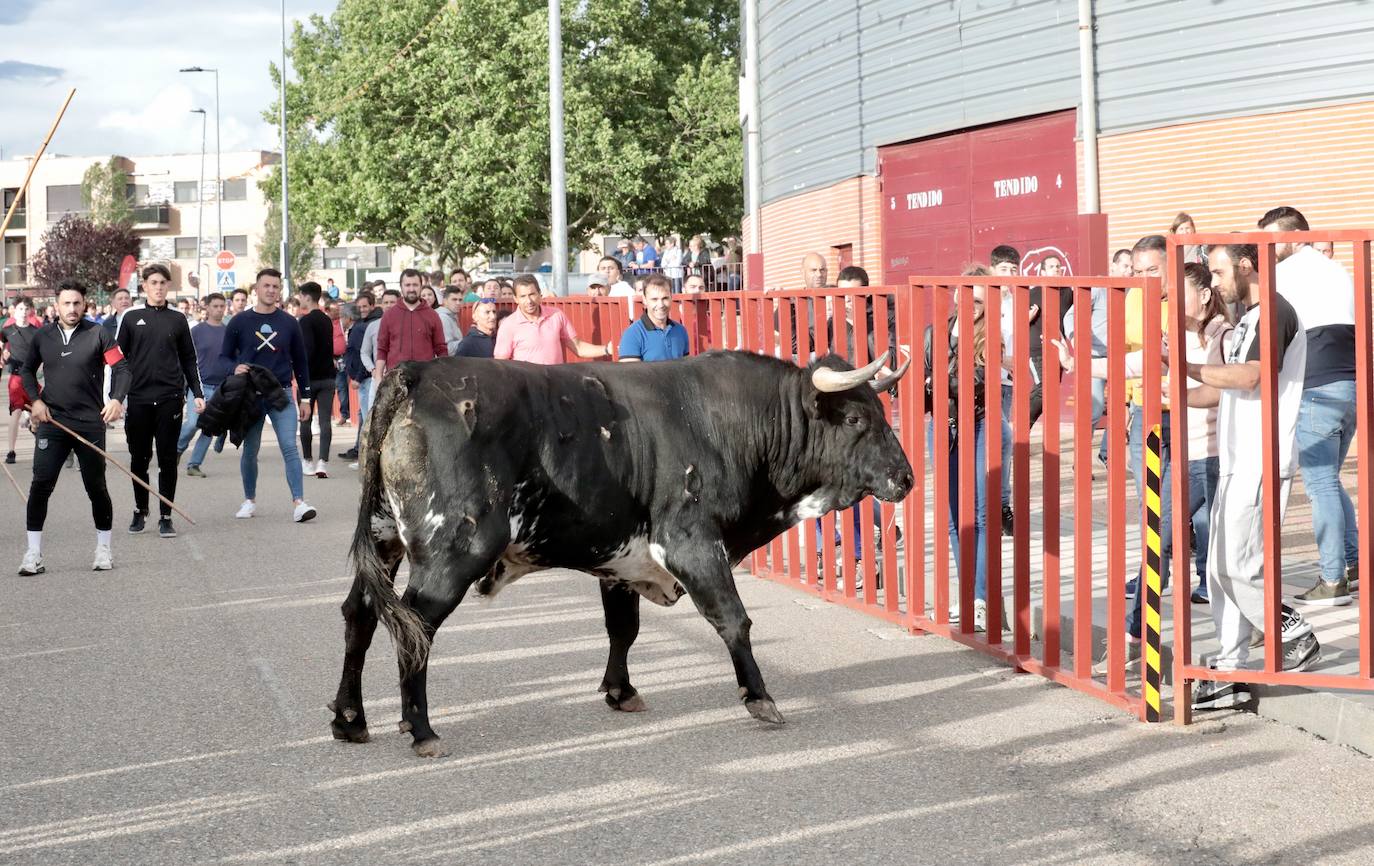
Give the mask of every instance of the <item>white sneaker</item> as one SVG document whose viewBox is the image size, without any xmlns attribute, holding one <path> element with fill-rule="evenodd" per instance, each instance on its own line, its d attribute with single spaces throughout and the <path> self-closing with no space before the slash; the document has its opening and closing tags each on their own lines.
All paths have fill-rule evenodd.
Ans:
<svg viewBox="0 0 1374 866">
<path fill-rule="evenodd" d="M 294 521 L 300 523 L 306 522 L 314 518 L 317 513 L 315 509 L 306 502 L 302 501 L 295 507 L 293 517 Z"/>
<path fill-rule="evenodd" d="M 322 459 L 317 462 L 314 473 L 316 478 L 325 479 L 329 478 L 328 471 L 328 464 L 326 460 Z"/>
<path fill-rule="evenodd" d="M 315 473 L 315 462 L 312 460 L 302 460 L 302 472 L 303 476 L 313 476 Z"/>
<path fill-rule="evenodd" d="M 107 545 L 98 545 L 96 549 L 92 569 L 94 571 L 98 571 L 111 570 L 113 567 L 112 554 L 111 548 Z"/>
<path fill-rule="evenodd" d="M 40 574 L 45 572 L 45 568 L 42 562 L 41 554 L 33 550 L 27 550 L 24 557 L 21 565 L 18 571 L 18 575 L 28 576 Z"/>
<path fill-rule="evenodd" d="M 255 513 L 255 502 L 252 500 L 245 500 L 234 516 L 238 519 L 243 519 L 252 518 Z"/>
</svg>

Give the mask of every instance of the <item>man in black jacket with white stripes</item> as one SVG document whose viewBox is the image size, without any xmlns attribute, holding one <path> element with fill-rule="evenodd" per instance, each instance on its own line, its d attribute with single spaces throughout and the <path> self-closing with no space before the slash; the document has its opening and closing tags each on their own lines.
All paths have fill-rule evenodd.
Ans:
<svg viewBox="0 0 1374 866">
<path fill-rule="evenodd" d="M 141 274 L 146 306 L 127 310 L 119 327 L 118 344 L 129 364 L 132 378 L 125 429 L 130 451 L 131 472 L 147 483 L 154 445 L 158 454 L 158 492 L 170 502 L 176 497 L 178 447 L 186 390 L 191 390 L 198 414 L 205 406 L 194 346 L 186 316 L 166 303 L 171 273 L 165 265 L 148 265 Z M 135 511 L 128 532 L 143 533 L 149 506 L 148 490 L 133 484 Z M 160 502 L 159 535 L 165 538 L 176 537 L 169 506 Z"/>
</svg>

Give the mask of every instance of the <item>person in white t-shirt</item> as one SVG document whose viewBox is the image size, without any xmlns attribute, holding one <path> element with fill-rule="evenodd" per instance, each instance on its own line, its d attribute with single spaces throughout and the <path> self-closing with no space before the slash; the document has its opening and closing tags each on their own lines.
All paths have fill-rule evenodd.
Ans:
<svg viewBox="0 0 1374 866">
<path fill-rule="evenodd" d="M 597 270 L 609 288 L 608 297 L 634 297 L 638 294 L 633 287 L 623 279 L 623 272 L 621 264 L 614 256 L 604 256 L 598 263 Z"/>
<path fill-rule="evenodd" d="M 1237 244 L 1212 247 L 1208 257 L 1214 288 L 1227 303 L 1238 303 L 1247 309 L 1232 335 L 1223 364 L 1187 363 L 1189 377 L 1203 384 L 1189 390 L 1189 406 L 1218 406 L 1219 480 L 1213 503 L 1207 570 L 1211 608 L 1221 647 L 1212 665 L 1217 671 L 1238 671 L 1246 662 L 1253 632 L 1264 627 L 1264 554 L 1267 534 L 1263 522 L 1262 484 L 1265 470 L 1260 432 L 1265 420 L 1260 391 L 1260 319 L 1256 246 Z M 1271 303 L 1276 334 L 1277 388 L 1277 440 L 1281 515 L 1285 511 L 1292 479 L 1298 467 L 1296 437 L 1308 349 L 1307 336 L 1296 311 L 1283 295 L 1276 292 Z M 1303 670 L 1319 658 L 1320 646 L 1309 624 L 1296 610 L 1284 604 L 1281 611 L 1282 670 Z M 1194 710 L 1231 708 L 1250 699 L 1249 687 L 1244 683 L 1209 681 L 1200 684 L 1193 701 Z"/>
<path fill-rule="evenodd" d="M 1320 577 L 1311 588 L 1295 597 L 1298 604 L 1340 607 L 1351 603 L 1358 586 L 1359 541 L 1354 506 L 1339 477 L 1355 433 L 1357 420 L 1354 297 L 1353 281 L 1343 266 L 1309 244 L 1276 244 L 1276 289 L 1294 306 L 1307 336 L 1308 352 L 1297 434 L 1299 467 L 1305 491 L 1312 502 L 1312 521 L 1320 566 Z M 1307 220 L 1293 207 L 1281 207 L 1269 211 L 1257 222 L 1260 228 L 1270 232 L 1310 230 Z"/>
</svg>

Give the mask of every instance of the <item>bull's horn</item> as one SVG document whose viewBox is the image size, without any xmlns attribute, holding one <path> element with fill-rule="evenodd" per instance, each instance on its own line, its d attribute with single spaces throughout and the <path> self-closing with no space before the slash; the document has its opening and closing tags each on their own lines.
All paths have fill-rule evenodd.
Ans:
<svg viewBox="0 0 1374 866">
<path fill-rule="evenodd" d="M 822 366 L 815 369 L 812 375 L 812 382 L 818 391 L 829 393 L 841 392 L 852 389 L 869 382 L 884 365 L 890 353 L 884 352 L 879 358 L 862 368 L 850 371 L 840 371 Z"/>
<path fill-rule="evenodd" d="M 885 376 L 880 377 L 869 383 L 875 392 L 882 392 L 896 386 L 902 377 L 904 376 L 911 364 L 911 360 L 909 356 L 906 361 L 894 372 Z"/>
</svg>

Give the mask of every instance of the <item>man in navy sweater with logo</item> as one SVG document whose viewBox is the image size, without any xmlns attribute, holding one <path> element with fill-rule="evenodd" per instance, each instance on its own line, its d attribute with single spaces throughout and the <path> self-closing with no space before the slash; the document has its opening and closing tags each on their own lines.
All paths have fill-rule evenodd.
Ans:
<svg viewBox="0 0 1374 866">
<path fill-rule="evenodd" d="M 293 377 L 298 387 L 298 408 L 288 406 L 278 412 L 262 405 L 263 415 L 246 432 L 240 462 L 245 500 L 235 516 L 241 519 L 254 517 L 256 509 L 257 458 L 265 421 L 270 418 L 283 458 L 287 483 L 293 500 L 293 519 L 297 522 L 309 521 L 316 516 L 316 510 L 304 501 L 302 465 L 297 442 L 298 422 L 308 422 L 311 416 L 309 372 L 303 337 L 296 319 L 277 307 L 282 293 L 282 278 L 279 270 L 268 268 L 257 273 L 254 289 L 256 306 L 236 315 L 227 326 L 221 356 L 226 365 L 232 365 L 235 374 L 246 373 L 250 364 L 269 369 L 289 395 Z"/>
</svg>

